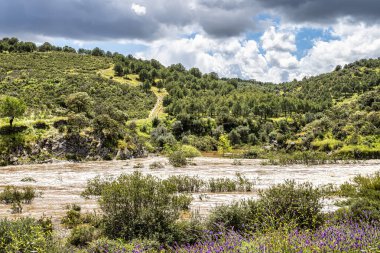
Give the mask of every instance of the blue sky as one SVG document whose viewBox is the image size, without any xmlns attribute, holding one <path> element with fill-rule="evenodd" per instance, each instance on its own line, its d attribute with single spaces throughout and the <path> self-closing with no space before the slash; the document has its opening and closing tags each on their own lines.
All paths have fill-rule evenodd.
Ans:
<svg viewBox="0 0 380 253">
<path fill-rule="evenodd" d="M 110 0 L 106 2 L 99 0 L 14 0 L 0 2 L 0 36 L 15 36 L 21 39 L 42 43 L 46 41 L 62 46 L 67 45 L 77 48 L 91 48 L 98 47 L 106 50 L 128 54 L 147 59 L 154 58 L 166 65 L 181 62 L 188 68 L 196 66 L 204 72 L 216 71 L 220 76 L 237 77 L 266 81 L 281 82 L 330 71 L 338 64 L 344 64 L 364 58 L 376 58 L 380 56 L 380 16 L 377 12 L 380 8 L 380 0 L 281 0 L 190 0 L 186 1 L 172 0 Z"/>
</svg>

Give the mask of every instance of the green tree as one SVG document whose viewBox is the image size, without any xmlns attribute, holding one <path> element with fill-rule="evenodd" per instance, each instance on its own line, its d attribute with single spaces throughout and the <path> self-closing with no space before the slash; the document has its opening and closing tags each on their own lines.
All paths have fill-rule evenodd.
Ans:
<svg viewBox="0 0 380 253">
<path fill-rule="evenodd" d="M 80 113 L 84 112 L 85 113 L 89 113 L 91 110 L 93 102 L 91 97 L 85 92 L 79 92 L 71 94 L 66 98 L 66 106 L 72 111 L 76 113 Z"/>
<path fill-rule="evenodd" d="M 14 119 L 14 118 L 22 116 L 25 113 L 26 107 L 25 103 L 21 100 L 15 97 L 7 96 L 5 96 L 0 99 L 0 115 L 4 117 L 8 117 L 9 119 L 10 127 L 12 127 Z"/>
<path fill-rule="evenodd" d="M 124 73 L 122 65 L 120 63 L 116 63 L 118 64 L 115 64 L 114 69 L 116 76 L 123 76 L 123 71 Z"/>
<path fill-rule="evenodd" d="M 151 88 L 151 84 L 147 79 L 142 85 L 143 90 L 146 92 L 148 92 Z"/>
<path fill-rule="evenodd" d="M 232 150 L 232 148 L 230 142 L 228 138 L 228 135 L 224 134 L 223 134 L 219 136 L 218 151 L 221 154 L 226 154 L 224 153 L 231 152 Z"/>
</svg>

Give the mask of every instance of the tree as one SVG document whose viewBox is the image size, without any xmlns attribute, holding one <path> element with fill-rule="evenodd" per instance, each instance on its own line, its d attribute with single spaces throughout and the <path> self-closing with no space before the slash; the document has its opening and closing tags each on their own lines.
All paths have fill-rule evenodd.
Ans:
<svg viewBox="0 0 380 253">
<path fill-rule="evenodd" d="M 114 69 L 116 76 L 123 76 L 123 71 L 124 73 L 122 65 L 120 63 L 116 63 L 118 64 L 115 64 Z"/>
<path fill-rule="evenodd" d="M 76 113 L 80 113 L 84 112 L 85 113 L 89 113 L 92 106 L 93 102 L 90 96 L 85 92 L 79 92 L 71 94 L 66 98 L 66 106 L 72 111 Z"/>
<path fill-rule="evenodd" d="M 92 50 L 91 54 L 94 56 L 105 56 L 105 54 L 104 50 L 99 49 L 101 48 L 96 47 Z"/>
<path fill-rule="evenodd" d="M 1 98 L 0 103 L 0 115 L 4 117 L 9 117 L 10 128 L 11 126 L 12 128 L 14 118 L 22 116 L 25 113 L 26 107 L 25 103 L 17 98 L 9 96 L 5 96 Z"/>
<path fill-rule="evenodd" d="M 38 51 L 42 52 L 46 52 L 51 51 L 53 50 L 53 46 L 48 42 L 45 42 L 45 43 L 38 47 Z"/>
<path fill-rule="evenodd" d="M 151 84 L 147 79 L 142 85 L 143 90 L 146 92 L 148 92 L 151 88 Z"/>
<path fill-rule="evenodd" d="M 142 83 L 143 82 L 147 80 L 150 80 L 151 78 L 150 74 L 149 73 L 146 69 L 142 69 L 139 74 L 139 79 Z"/>
<path fill-rule="evenodd" d="M 219 137 L 218 152 L 222 154 L 229 152 L 233 151 L 232 150 L 230 142 L 228 138 L 228 135 L 224 134 Z"/>
</svg>

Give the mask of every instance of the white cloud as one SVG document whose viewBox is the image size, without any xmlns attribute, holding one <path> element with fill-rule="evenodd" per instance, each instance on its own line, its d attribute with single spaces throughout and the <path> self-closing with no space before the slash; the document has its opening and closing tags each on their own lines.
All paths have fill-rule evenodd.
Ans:
<svg viewBox="0 0 380 253">
<path fill-rule="evenodd" d="M 241 37 L 235 37 L 223 39 L 211 37 L 204 34 L 198 34 L 191 38 L 171 39 L 157 40 L 148 45 L 149 49 L 138 54 L 139 57 L 148 58 L 155 58 L 167 65 L 180 62 L 188 68 L 193 67 L 199 67 L 204 73 L 213 71 L 224 77 L 240 77 L 246 79 L 255 79 L 261 81 L 281 82 L 332 71 L 337 64 L 343 65 L 364 58 L 379 58 L 380 46 L 380 27 L 375 25 L 369 26 L 362 23 L 354 24 L 343 20 L 337 24 L 331 27 L 332 34 L 336 39 L 329 41 L 315 40 L 313 46 L 302 59 L 297 59 L 294 54 L 297 49 L 295 36 L 299 28 L 279 27 L 269 27 L 264 33 L 258 42 Z"/>
<path fill-rule="evenodd" d="M 293 32 L 291 31 L 279 31 L 273 26 L 272 26 L 268 29 L 267 29 L 261 38 L 262 45 L 263 49 L 267 50 L 286 51 L 295 51 L 296 49 L 295 40 L 295 36 Z"/>
<path fill-rule="evenodd" d="M 304 76 L 310 76 L 330 71 L 337 65 L 342 65 L 353 62 L 360 59 L 367 58 L 376 58 L 380 56 L 380 27 L 375 25 L 369 26 L 362 23 L 354 24 L 343 21 L 332 27 L 332 34 L 339 38 L 328 42 L 324 41 L 316 41 L 313 47 L 309 51 L 306 56 L 299 61 L 299 69 L 292 74 L 291 78 L 301 78 Z"/>
<path fill-rule="evenodd" d="M 140 16 L 144 16 L 146 13 L 146 7 L 135 3 L 134 2 L 131 6 L 131 8 L 136 14 Z"/>
</svg>

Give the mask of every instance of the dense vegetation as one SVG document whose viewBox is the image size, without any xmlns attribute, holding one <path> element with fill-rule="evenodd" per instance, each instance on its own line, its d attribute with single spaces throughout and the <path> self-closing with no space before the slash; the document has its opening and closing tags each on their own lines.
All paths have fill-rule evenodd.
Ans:
<svg viewBox="0 0 380 253">
<path fill-rule="evenodd" d="M 156 60 L 142 60 L 116 53 L 105 52 L 98 48 L 91 50 L 56 47 L 47 43 L 37 46 L 29 42 L 21 42 L 14 38 L 4 38 L 0 44 L 0 90 L 3 96 L 0 107 L 2 117 L 8 117 L 9 127 L 5 120 L 1 129 L 1 160 L 3 164 L 37 161 L 53 158 L 81 160 L 86 159 L 99 159 L 124 158 L 143 155 L 147 152 L 161 152 L 171 155 L 173 163 L 181 167 L 187 164 L 186 157 L 180 152 L 182 144 L 207 152 L 217 151 L 221 154 L 232 154 L 249 158 L 270 158 L 271 163 L 283 163 L 314 162 L 319 160 L 379 158 L 380 148 L 380 59 L 362 60 L 342 67 L 338 66 L 330 73 L 281 84 L 264 83 L 237 79 L 220 79 L 216 73 L 203 74 L 196 68 L 186 70 L 180 63 L 165 67 Z M 40 147 L 37 151 L 31 148 L 35 143 Z M 9 110 L 9 100 L 16 106 Z M 78 148 L 74 143 L 82 143 Z M 20 152 L 20 147 L 27 151 Z M 11 127 L 15 119 L 16 125 Z"/>
</svg>

